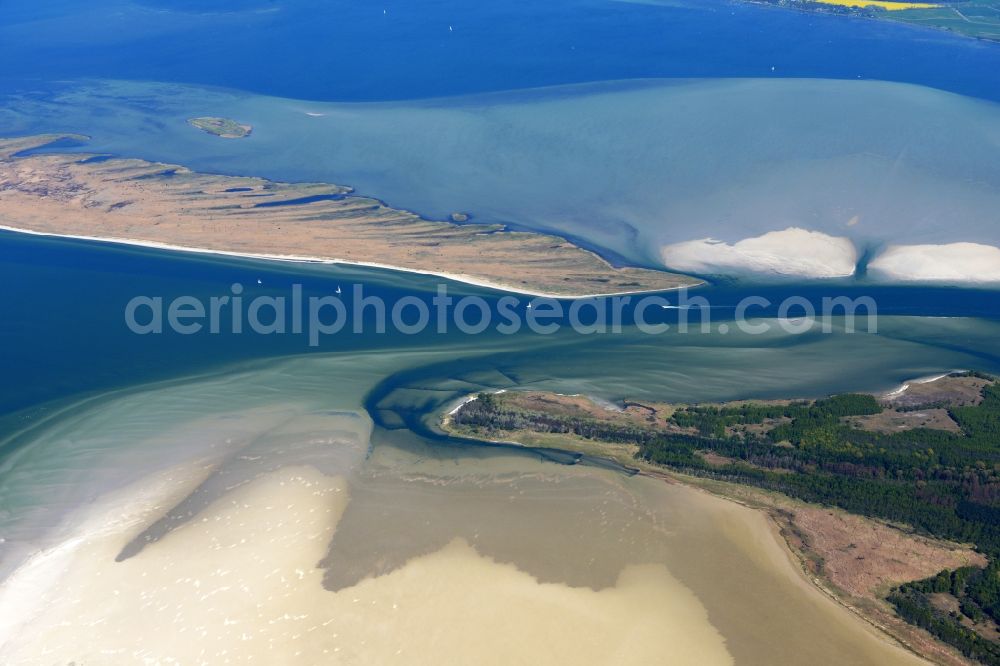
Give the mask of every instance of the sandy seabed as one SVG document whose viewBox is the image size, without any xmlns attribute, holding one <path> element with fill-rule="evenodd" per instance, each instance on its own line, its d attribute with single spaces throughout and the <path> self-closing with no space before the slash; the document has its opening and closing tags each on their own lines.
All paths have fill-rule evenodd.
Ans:
<svg viewBox="0 0 1000 666">
<path fill-rule="evenodd" d="M 0 585 L 0 664 L 265 663 L 269 664 L 508 663 L 648 664 L 795 663 L 909 664 L 921 661 L 822 594 L 802 575 L 765 514 L 686 487 L 586 466 L 548 463 L 525 451 L 436 444 L 405 430 L 375 429 L 357 402 L 377 378 L 440 354 L 380 354 L 302 358 L 108 395 L 48 422 L 23 444 L 0 485 L 9 516 L 1 516 L 11 574 Z M 409 388 L 405 402 L 424 394 Z"/>
<path fill-rule="evenodd" d="M 344 480 L 305 467 L 287 467 L 264 476 L 217 501 L 201 516 L 127 561 L 113 560 L 144 518 L 153 517 L 169 497 L 187 484 L 176 482 L 144 483 L 144 497 L 131 496 L 126 515 L 117 500 L 105 503 L 106 518 L 118 526 L 73 539 L 28 561 L 6 583 L 0 597 L 0 616 L 7 619 L 1 657 L 7 663 L 32 664 L 70 663 L 410 663 L 650 663 L 669 657 L 670 663 L 725 664 L 733 661 L 699 600 L 661 565 L 627 566 L 615 586 L 598 591 L 540 582 L 511 565 L 497 564 L 458 538 L 441 550 L 411 560 L 403 568 L 333 593 L 323 588 L 319 562 L 348 499 Z"/>
</svg>

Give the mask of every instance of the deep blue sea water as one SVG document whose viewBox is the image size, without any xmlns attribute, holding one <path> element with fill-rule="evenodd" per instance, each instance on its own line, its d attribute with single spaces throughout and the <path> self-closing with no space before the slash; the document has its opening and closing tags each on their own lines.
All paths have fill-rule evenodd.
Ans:
<svg viewBox="0 0 1000 666">
<path fill-rule="evenodd" d="M 411 349 L 454 350 L 447 371 L 435 367 L 416 381 L 413 375 L 387 380 L 387 393 L 398 384 L 431 385 L 444 374 L 482 373 L 486 367 L 507 366 L 503 377 L 522 377 L 527 383 L 555 382 L 568 391 L 582 388 L 612 398 L 645 393 L 680 399 L 732 397 L 748 391 L 762 396 L 797 390 L 820 395 L 837 390 L 883 386 L 925 373 L 961 367 L 1000 371 L 1000 291 L 872 286 L 854 283 L 768 286 L 710 286 L 690 291 L 689 296 L 703 296 L 712 304 L 710 330 L 702 334 L 699 315 L 692 314 L 689 334 L 648 335 L 633 329 L 634 301 L 623 309 L 624 332 L 581 334 L 568 329 L 568 315 L 553 320 L 564 326 L 556 336 L 523 331 L 506 336 L 490 328 L 482 334 L 465 334 L 451 324 L 443 334 L 431 326 L 418 335 L 402 334 L 390 324 L 385 333 L 375 333 L 374 311 L 365 310 L 362 333 L 353 333 L 353 314 L 344 332 L 320 337 L 318 346 L 310 346 L 307 335 L 283 334 L 232 333 L 225 323 L 220 333 L 164 334 L 136 335 L 125 325 L 125 306 L 134 296 L 159 296 L 167 302 L 179 296 L 193 296 L 207 303 L 211 296 L 229 295 L 232 283 L 242 283 L 246 300 L 258 295 L 289 296 L 293 284 L 302 284 L 305 297 L 335 295 L 338 288 L 349 313 L 353 311 L 352 285 L 363 284 L 365 296 L 382 297 L 389 307 L 402 298 L 420 298 L 433 313 L 432 299 L 441 279 L 373 269 L 281 263 L 212 257 L 82 241 L 25 236 L 2 231 L 0 235 L 0 284 L 4 285 L 0 329 L 0 414 L 71 396 L 219 369 L 241 362 L 297 354 L 385 349 L 388 355 Z M 803 297 L 820 309 L 824 296 L 872 297 L 878 305 L 878 334 L 738 336 L 731 324 L 736 304 L 748 294 L 767 298 L 773 305 L 752 311 L 759 316 L 774 317 L 779 303 L 789 296 Z M 484 297 L 497 323 L 498 292 L 446 281 L 449 294 Z M 677 324 L 681 312 L 654 308 L 647 321 Z M 529 298 L 523 296 L 516 309 L 523 314 Z M 717 332 L 721 323 L 733 328 L 729 335 Z M 587 324 L 593 318 L 585 311 L 580 318 Z M 673 304 L 680 297 L 666 293 Z"/>
<path fill-rule="evenodd" d="M 215 85 L 289 98 L 344 101 L 412 99 L 583 82 L 648 77 L 803 77 L 880 79 L 915 83 L 994 100 L 999 98 L 1000 46 L 888 22 L 809 13 L 728 0 L 633 3 L 608 0 L 512 0 L 474 3 L 446 0 L 359 2 L 347 0 L 256 0 L 252 2 L 172 2 L 168 0 L 110 0 L 45 2 L 8 0 L 0 5 L 0 76 L 64 80 L 86 77 L 152 80 Z"/>
</svg>

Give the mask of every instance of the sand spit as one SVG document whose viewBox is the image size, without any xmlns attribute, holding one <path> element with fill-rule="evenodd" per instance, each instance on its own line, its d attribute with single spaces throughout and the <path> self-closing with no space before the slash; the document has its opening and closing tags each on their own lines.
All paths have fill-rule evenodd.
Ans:
<svg viewBox="0 0 1000 666">
<path fill-rule="evenodd" d="M 478 279 L 469 275 L 437 271 L 410 269 L 388 264 L 327 258 L 318 256 L 247 253 L 217 250 L 206 248 L 176 245 L 128 238 L 104 237 L 42 232 L 0 224 L 0 230 L 30 235 L 54 237 L 151 248 L 165 250 L 270 261 L 277 261 L 293 263 L 308 263 L 357 266 L 422 275 L 436 276 L 466 284 L 535 297 L 554 298 L 560 299 L 602 297 L 646 292 L 623 291 L 607 293 L 577 294 L 568 295 L 563 293 L 538 291 L 512 286 L 508 284 Z M 645 290 L 655 292 L 660 289 Z"/>
<path fill-rule="evenodd" d="M 77 135 L 45 135 L 0 141 L 0 222 L 6 229 L 72 237 L 259 258 L 356 264 L 429 274 L 521 293 L 570 297 L 665 290 L 698 284 L 694 278 L 646 269 L 613 267 L 595 254 L 558 237 L 528 232 L 511 232 L 499 225 L 459 224 L 426 220 L 410 212 L 393 209 L 374 199 L 353 195 L 350 188 L 320 183 L 287 184 L 256 178 L 200 174 L 180 166 L 137 160 L 61 154 L 43 154 L 17 157 L 17 153 Z"/>
</svg>

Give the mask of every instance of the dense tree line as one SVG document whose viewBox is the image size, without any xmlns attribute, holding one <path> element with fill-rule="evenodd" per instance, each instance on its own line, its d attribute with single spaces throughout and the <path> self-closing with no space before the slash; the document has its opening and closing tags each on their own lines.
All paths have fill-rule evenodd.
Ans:
<svg viewBox="0 0 1000 666">
<path fill-rule="evenodd" d="M 770 405 L 750 403 L 732 407 L 695 406 L 676 411 L 672 418 L 675 423 L 682 427 L 696 428 L 701 435 L 719 438 L 724 437 L 727 426 L 761 424 L 768 420 L 784 419 L 805 420 L 814 420 L 818 422 L 832 422 L 844 416 L 875 414 L 880 412 L 881 408 L 873 396 L 861 394 L 844 394 L 813 402 L 799 401 L 784 405 Z"/>
<path fill-rule="evenodd" d="M 965 626 L 959 619 L 932 606 L 927 594 L 907 589 L 900 589 L 892 591 L 888 598 L 903 619 L 926 630 L 940 639 L 955 647 L 966 656 L 992 666 L 1000 666 L 1000 646 L 982 637 L 972 629 Z"/>
<path fill-rule="evenodd" d="M 984 569 L 965 567 L 950 571 L 945 570 L 930 578 L 905 584 L 893 589 L 888 598 L 903 618 L 926 629 L 957 648 L 964 654 L 988 664 L 1000 665 L 1000 646 L 982 637 L 969 626 L 969 622 L 978 623 L 988 618 L 995 622 L 1000 621 L 1000 562 L 994 560 Z M 933 594 L 949 594 L 958 601 L 959 611 L 947 611 L 933 605 L 931 600 Z"/>
<path fill-rule="evenodd" d="M 641 444 L 640 455 L 651 461 L 699 473 L 776 490 L 807 501 L 838 506 L 852 512 L 910 524 L 926 534 L 972 543 L 992 557 L 987 569 L 965 568 L 899 587 L 888 596 L 900 616 L 959 649 L 963 654 L 988 664 L 1000 664 L 1000 647 L 967 625 L 987 618 L 1000 624 L 1000 512 L 1000 384 L 986 386 L 980 405 L 952 408 L 949 413 L 962 430 L 962 434 L 930 429 L 916 429 L 888 434 L 859 430 L 845 425 L 840 418 L 871 408 L 864 401 L 844 400 L 817 409 L 796 407 L 790 421 L 781 422 L 761 438 L 719 436 L 718 422 L 737 423 L 749 412 L 740 408 L 710 414 L 716 422 L 700 424 L 701 442 L 688 442 L 665 436 Z M 931 604 L 931 594 L 949 593 L 959 601 L 959 611 L 945 612 Z M 719 468 L 708 465 L 697 451 L 708 449 L 735 459 L 732 464 Z M 789 442 L 792 447 L 777 447 L 778 442 Z M 762 418 L 774 418 L 772 409 Z"/>
<path fill-rule="evenodd" d="M 685 438 L 665 434 L 640 442 L 640 456 L 650 461 L 691 470 L 710 471 L 715 476 L 778 490 L 801 499 L 839 506 L 853 512 L 909 523 L 925 533 L 974 543 L 990 553 L 1000 550 L 1000 388 L 993 384 L 985 389 L 981 405 L 955 409 L 955 420 L 964 429 L 962 434 L 923 428 L 887 434 L 856 429 L 841 422 L 842 417 L 871 412 L 879 407 L 871 396 L 840 396 L 806 406 L 768 407 L 754 413 L 742 406 L 711 410 L 711 418 L 729 424 L 771 418 L 777 413 L 792 414 L 790 422 L 779 423 L 764 436 L 700 436 Z M 706 449 L 735 460 L 729 466 L 709 466 L 697 452 Z M 689 423 L 689 415 L 681 415 L 677 423 Z M 778 442 L 789 442 L 792 446 L 778 446 Z M 718 431 L 714 424 L 705 429 Z"/>
</svg>

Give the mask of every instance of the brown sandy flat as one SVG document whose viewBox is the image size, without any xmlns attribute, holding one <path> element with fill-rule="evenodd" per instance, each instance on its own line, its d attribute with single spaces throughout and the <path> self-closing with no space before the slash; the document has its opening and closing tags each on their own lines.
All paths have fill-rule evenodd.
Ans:
<svg viewBox="0 0 1000 666">
<path fill-rule="evenodd" d="M 48 154 L 17 156 L 20 152 L 64 138 L 82 139 L 75 135 L 46 135 L 0 140 L 0 225 L 38 232 L 157 243 L 217 251 L 337 260 L 447 275 L 523 293 L 570 296 L 658 291 L 699 284 L 694 278 L 655 270 L 613 267 L 600 257 L 557 236 L 509 231 L 499 225 L 465 224 L 426 220 L 410 212 L 390 208 L 379 201 L 352 194 L 350 188 L 320 183 L 290 184 L 249 177 L 234 177 L 198 173 L 180 166 L 123 158 L 92 160 L 81 154 Z"/>
<path fill-rule="evenodd" d="M 812 505 L 804 505 L 794 509 L 794 523 L 810 536 L 810 549 L 821 557 L 823 572 L 838 588 L 856 597 L 882 598 L 891 586 L 932 576 L 942 570 L 971 565 L 985 566 L 986 558 L 969 547 L 929 538 L 897 529 L 877 520 Z"/>
<path fill-rule="evenodd" d="M 948 408 L 976 405 L 982 401 L 982 389 L 992 382 L 981 377 L 950 375 L 928 382 L 909 382 L 905 391 L 881 396 L 881 400 L 885 409 L 879 414 L 846 418 L 842 420 L 855 428 L 884 433 L 889 433 L 919 428 L 929 428 L 958 433 L 962 430 L 948 413 Z"/>
</svg>

